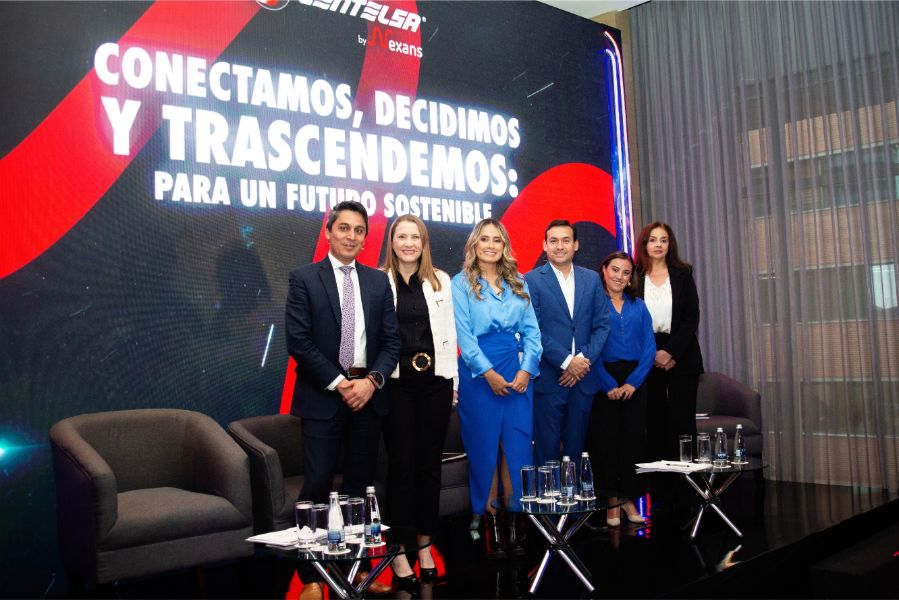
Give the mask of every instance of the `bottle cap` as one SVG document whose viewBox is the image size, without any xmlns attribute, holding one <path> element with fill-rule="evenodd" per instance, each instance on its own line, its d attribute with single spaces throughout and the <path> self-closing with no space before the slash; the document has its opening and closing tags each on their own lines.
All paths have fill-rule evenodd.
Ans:
<svg viewBox="0 0 899 600">
<path fill-rule="evenodd" d="M 564 461 L 570 461 L 570 457 L 566 455 L 561 459 Z"/>
<path fill-rule="evenodd" d="M 336 498 L 338 497 L 338 493 L 337 491 L 333 491 L 329 493 L 329 497 L 332 498 Z"/>
<path fill-rule="evenodd" d="M 723 428 L 722 427 L 718 427 L 717 430 L 717 432 L 723 432 Z"/>
<path fill-rule="evenodd" d="M 742 424 L 737 424 L 736 427 L 737 429 L 741 429 L 743 428 Z"/>
<path fill-rule="evenodd" d="M 367 486 L 366 489 L 366 494 L 373 493 L 371 494 L 375 493 L 375 486 Z"/>
<path fill-rule="evenodd" d="M 589 457 L 588 453 L 587 451 L 583 451 L 581 455 L 583 457 Z"/>
</svg>

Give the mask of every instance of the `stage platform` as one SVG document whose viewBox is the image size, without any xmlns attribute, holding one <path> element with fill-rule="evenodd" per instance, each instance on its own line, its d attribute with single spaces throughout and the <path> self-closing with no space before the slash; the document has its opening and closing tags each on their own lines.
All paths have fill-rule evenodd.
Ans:
<svg viewBox="0 0 899 600">
<path fill-rule="evenodd" d="M 682 528 L 683 516 L 675 514 L 652 516 L 648 526 L 629 525 L 609 530 L 601 513 L 593 519 L 596 530 L 582 529 L 575 537 L 574 547 L 592 574 L 596 591 L 590 595 L 559 559 L 553 559 L 535 598 L 752 597 L 899 597 L 899 539 L 889 532 L 899 530 L 899 496 L 895 492 L 764 480 L 745 476 L 734 483 L 723 498 L 724 509 L 745 536 L 739 539 L 715 514 L 706 514 L 695 543 Z M 528 577 L 543 556 L 542 538 L 530 531 L 526 555 L 515 559 L 486 560 L 482 541 L 473 541 L 468 531 L 468 517 L 462 516 L 444 520 L 437 542 L 446 576 L 441 584 L 422 589 L 423 598 L 528 598 Z M 280 567 L 258 559 L 204 568 L 201 588 L 195 573 L 184 572 L 142 581 L 120 584 L 105 592 L 121 598 L 175 597 L 242 597 L 297 598 L 299 585 L 278 572 Z"/>
</svg>

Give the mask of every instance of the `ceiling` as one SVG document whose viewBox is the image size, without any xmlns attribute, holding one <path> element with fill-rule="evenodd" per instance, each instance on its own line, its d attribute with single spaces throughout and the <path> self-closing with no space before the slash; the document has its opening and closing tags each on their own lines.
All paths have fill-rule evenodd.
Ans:
<svg viewBox="0 0 899 600">
<path fill-rule="evenodd" d="M 540 0 L 544 3 L 577 15 L 586 18 L 591 18 L 608 12 L 625 10 L 637 5 L 647 2 L 649 0 Z"/>
</svg>

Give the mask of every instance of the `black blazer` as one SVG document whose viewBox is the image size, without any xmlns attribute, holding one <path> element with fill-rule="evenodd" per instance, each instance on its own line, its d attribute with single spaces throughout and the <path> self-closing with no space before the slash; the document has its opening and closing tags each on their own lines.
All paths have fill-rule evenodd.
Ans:
<svg viewBox="0 0 899 600">
<path fill-rule="evenodd" d="M 298 267 L 290 273 L 285 315 L 287 350 L 296 363 L 297 381 L 294 392 L 291 412 L 302 417 L 327 420 L 335 415 L 342 402 L 339 392 L 327 390 L 327 386 L 340 374 L 345 374 L 339 365 L 339 351 L 341 332 L 341 310 L 336 280 L 330 260 L 326 258 L 319 262 Z M 392 293 L 386 274 L 361 264 L 357 260 L 356 264 L 365 324 L 367 370 L 379 372 L 387 379 L 397 365 L 401 345 Z M 380 390 L 375 392 L 371 400 L 376 413 L 384 417 L 388 412 L 389 406 L 386 391 Z"/>
<path fill-rule="evenodd" d="M 685 372 L 700 373 L 704 372 L 702 355 L 696 334 L 698 328 L 700 316 L 699 300 L 696 286 L 690 270 L 676 268 L 669 266 L 669 275 L 672 291 L 672 317 L 670 338 L 657 349 L 669 352 L 675 359 L 676 367 Z M 646 275 L 640 276 L 639 285 L 639 296 L 643 299 Z"/>
</svg>

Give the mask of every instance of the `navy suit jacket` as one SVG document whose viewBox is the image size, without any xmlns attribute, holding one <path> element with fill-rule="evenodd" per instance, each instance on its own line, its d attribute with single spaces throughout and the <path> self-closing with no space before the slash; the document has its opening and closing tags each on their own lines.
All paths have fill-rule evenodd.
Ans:
<svg viewBox="0 0 899 600">
<path fill-rule="evenodd" d="M 551 265 L 547 263 L 525 275 L 540 329 L 543 352 L 540 365 L 540 375 L 535 381 L 535 392 L 540 393 L 551 393 L 566 390 L 557 382 L 562 372 L 560 366 L 571 352 L 571 339 L 575 340 L 575 354 L 582 353 L 594 366 L 599 358 L 609 331 L 609 314 L 602 282 L 597 272 L 576 265 L 572 266 L 575 283 L 574 316 L 570 315 L 563 293 Z M 585 394 L 595 394 L 601 388 L 597 370 L 592 367 L 590 371 L 576 386 Z"/>
<path fill-rule="evenodd" d="M 323 261 L 298 267 L 290 273 L 288 295 L 285 314 L 287 350 L 296 363 L 297 383 L 295 388 L 291 412 L 300 416 L 315 419 L 327 419 L 334 416 L 343 401 L 338 392 L 327 390 L 327 386 L 340 374 L 345 374 L 339 364 L 339 350 L 341 334 L 341 309 L 336 280 L 330 260 L 326 257 Z M 367 370 L 380 372 L 385 378 L 389 378 L 397 364 L 401 344 L 391 289 L 386 274 L 361 264 L 357 260 L 356 264 L 365 324 Z M 378 415 L 388 414 L 389 406 L 386 390 L 375 391 L 370 401 Z"/>
</svg>

